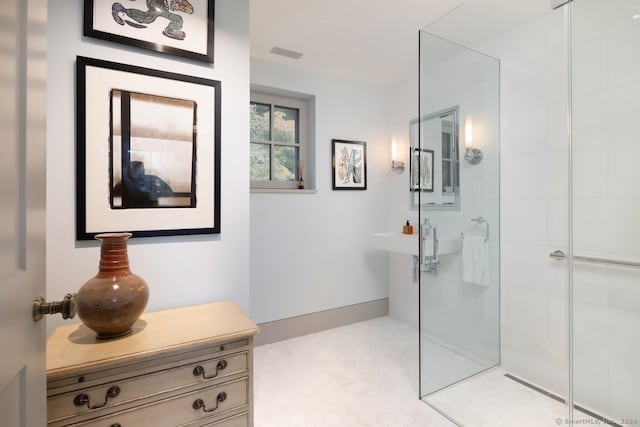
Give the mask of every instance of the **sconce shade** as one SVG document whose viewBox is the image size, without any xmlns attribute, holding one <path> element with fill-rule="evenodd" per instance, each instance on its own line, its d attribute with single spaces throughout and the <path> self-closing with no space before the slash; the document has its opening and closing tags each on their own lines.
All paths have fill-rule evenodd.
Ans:
<svg viewBox="0 0 640 427">
<path fill-rule="evenodd" d="M 473 143 L 473 122 L 471 116 L 470 116 L 466 119 L 465 124 L 465 146 L 468 147 L 472 147 Z"/>
<path fill-rule="evenodd" d="M 392 171 L 396 172 L 397 173 L 401 173 L 404 171 L 405 165 L 404 167 L 404 162 L 396 160 L 397 158 L 397 145 L 395 136 L 392 137 L 391 148 L 391 167 Z"/>
</svg>

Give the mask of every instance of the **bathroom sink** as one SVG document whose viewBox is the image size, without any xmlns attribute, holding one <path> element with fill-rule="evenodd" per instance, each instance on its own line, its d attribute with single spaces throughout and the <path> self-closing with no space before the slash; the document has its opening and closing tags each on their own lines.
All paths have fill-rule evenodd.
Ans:
<svg viewBox="0 0 640 427">
<path fill-rule="evenodd" d="M 381 233 L 374 233 L 371 237 L 371 243 L 374 248 L 387 251 L 412 255 L 418 255 L 419 245 L 418 234 L 407 235 L 397 232 L 385 232 Z M 462 241 L 461 237 L 442 237 L 438 239 L 438 255 L 441 255 L 460 252 L 462 245 Z M 425 251 L 424 256 L 433 256 L 433 240 L 428 238 L 425 242 Z"/>
<path fill-rule="evenodd" d="M 402 253 L 412 255 L 418 255 L 419 246 L 418 235 L 414 234 L 408 235 L 397 232 L 384 232 L 382 233 L 374 233 L 371 237 L 372 246 L 377 249 L 390 251 L 391 252 Z"/>
</svg>

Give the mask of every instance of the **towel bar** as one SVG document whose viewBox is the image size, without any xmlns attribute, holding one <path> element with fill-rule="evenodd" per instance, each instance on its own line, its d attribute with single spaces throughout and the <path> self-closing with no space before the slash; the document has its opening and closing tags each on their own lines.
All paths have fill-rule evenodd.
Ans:
<svg viewBox="0 0 640 427">
<path fill-rule="evenodd" d="M 486 224 L 486 229 L 485 240 L 489 240 L 489 231 L 490 227 L 488 221 L 481 216 L 480 216 L 476 218 L 471 218 L 471 221 L 476 223 L 478 224 L 482 224 L 482 223 Z M 461 232 L 461 237 L 464 238 L 464 234 L 465 233 Z"/>
<path fill-rule="evenodd" d="M 634 268 L 640 268 L 640 263 L 636 262 L 616 260 L 600 258 L 583 256 L 576 256 L 578 255 L 572 257 L 576 261 L 582 262 L 593 263 L 603 265 L 608 265 L 621 267 Z M 564 252 L 560 250 L 556 250 L 549 254 L 550 257 L 557 260 L 563 260 L 567 258 Z"/>
</svg>

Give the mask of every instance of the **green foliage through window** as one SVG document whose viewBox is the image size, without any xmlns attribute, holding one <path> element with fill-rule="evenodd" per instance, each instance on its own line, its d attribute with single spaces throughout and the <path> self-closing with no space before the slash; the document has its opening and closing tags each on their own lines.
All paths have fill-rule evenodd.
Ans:
<svg viewBox="0 0 640 427">
<path fill-rule="evenodd" d="M 269 104 L 252 103 L 250 105 L 250 141 L 270 141 L 270 115 L 271 113 Z"/>
<path fill-rule="evenodd" d="M 253 181 L 270 181 L 270 145 L 268 144 L 250 143 L 250 179 Z"/>
<path fill-rule="evenodd" d="M 298 169 L 298 162 L 300 157 L 299 136 L 299 109 L 251 101 L 250 106 L 250 176 L 252 181 L 295 181 L 299 180 Z"/>
</svg>

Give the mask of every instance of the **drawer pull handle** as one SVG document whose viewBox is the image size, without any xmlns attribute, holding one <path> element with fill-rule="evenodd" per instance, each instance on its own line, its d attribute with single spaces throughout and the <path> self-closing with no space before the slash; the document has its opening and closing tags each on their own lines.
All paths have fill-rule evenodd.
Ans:
<svg viewBox="0 0 640 427">
<path fill-rule="evenodd" d="M 219 408 L 220 403 L 225 401 L 227 397 L 227 396 L 226 392 L 222 392 L 217 395 L 216 400 L 216 406 L 210 409 L 206 409 L 206 407 L 203 400 L 202 399 L 198 399 L 194 401 L 193 406 L 194 409 L 201 409 L 205 412 L 209 413 L 214 411 Z"/>
<path fill-rule="evenodd" d="M 106 391 L 105 399 L 103 403 L 92 406 L 90 404 L 90 399 L 88 395 L 83 393 L 78 395 L 74 398 L 74 405 L 78 406 L 82 406 L 86 405 L 88 409 L 96 409 L 104 407 L 107 403 L 109 399 L 117 397 L 120 393 L 120 388 L 117 386 L 112 386 Z"/>
<path fill-rule="evenodd" d="M 121 427 L 121 424 L 117 423 L 115 423 L 110 426 L 111 427 Z"/>
<path fill-rule="evenodd" d="M 220 360 L 216 366 L 216 370 L 214 374 L 210 376 L 206 376 L 204 369 L 201 365 L 196 366 L 193 371 L 193 375 L 196 376 L 201 376 L 205 379 L 211 379 L 216 377 L 222 370 L 226 369 L 226 368 L 228 364 L 226 360 Z"/>
</svg>

